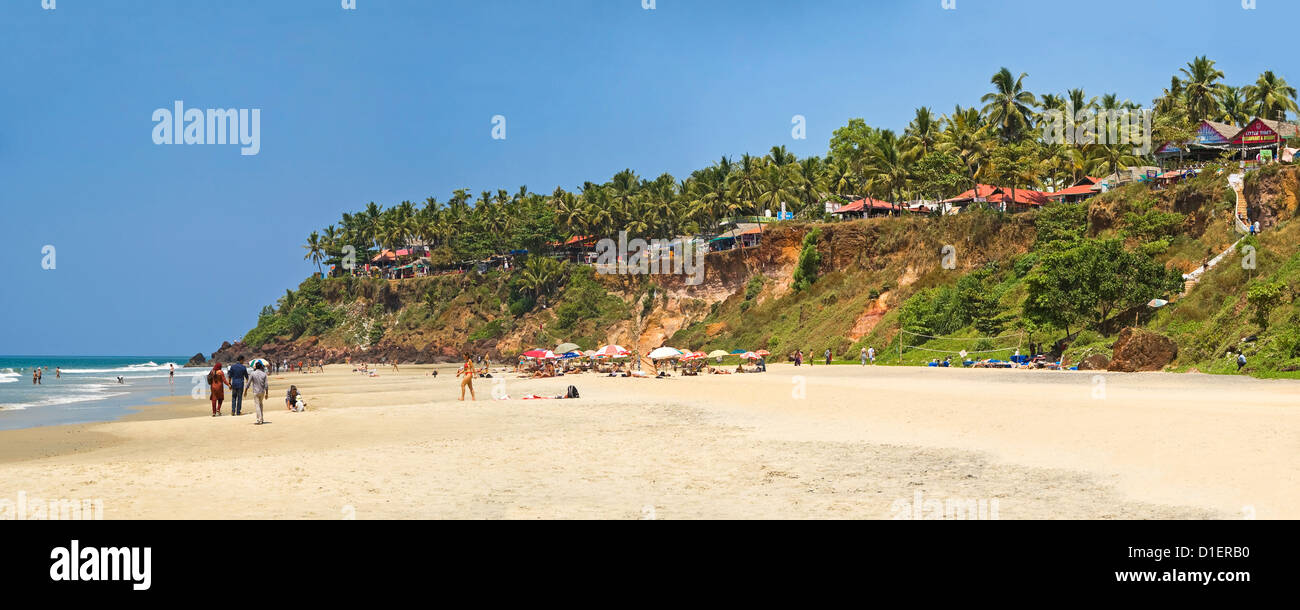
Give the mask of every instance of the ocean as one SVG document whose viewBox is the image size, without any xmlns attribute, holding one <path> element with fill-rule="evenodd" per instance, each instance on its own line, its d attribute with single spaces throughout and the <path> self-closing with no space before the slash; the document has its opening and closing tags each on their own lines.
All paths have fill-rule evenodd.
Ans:
<svg viewBox="0 0 1300 610">
<path fill-rule="evenodd" d="M 89 357 L 85 356 L 0 356 L 0 430 L 63 424 L 111 421 L 133 412 L 130 408 L 145 405 L 155 398 L 173 395 L 189 396 L 198 379 L 207 373 L 206 369 L 183 369 L 181 365 L 188 359 L 174 356 Z M 32 385 L 32 372 L 35 367 L 48 367 L 40 385 Z M 175 382 L 169 382 L 168 367 L 174 363 L 176 369 Z M 56 366 L 61 373 L 56 378 Z"/>
</svg>

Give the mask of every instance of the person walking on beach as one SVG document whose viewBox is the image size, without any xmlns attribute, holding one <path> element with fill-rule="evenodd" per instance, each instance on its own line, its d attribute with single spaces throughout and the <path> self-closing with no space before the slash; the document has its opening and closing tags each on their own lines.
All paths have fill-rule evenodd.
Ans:
<svg viewBox="0 0 1300 610">
<path fill-rule="evenodd" d="M 829 347 L 825 352 L 825 360 L 827 365 L 830 365 L 832 362 L 832 351 Z"/>
<path fill-rule="evenodd" d="M 248 375 L 248 390 L 252 394 L 255 406 L 256 418 L 255 425 L 261 425 L 265 423 L 264 416 L 264 403 L 269 395 L 269 380 L 263 364 L 260 360 L 255 365 L 254 371 Z"/>
<path fill-rule="evenodd" d="M 175 371 L 174 364 L 169 364 L 169 384 L 174 383 L 174 379 Z"/>
<path fill-rule="evenodd" d="M 56 379 L 61 379 L 61 368 L 56 366 Z"/>
<path fill-rule="evenodd" d="M 466 355 L 464 365 L 458 370 L 457 375 L 462 378 L 460 383 L 461 389 L 461 394 L 460 401 L 464 401 L 465 392 L 468 387 L 470 393 L 471 401 L 476 401 L 473 385 L 473 379 L 476 373 L 474 365 L 470 356 Z"/>
<path fill-rule="evenodd" d="M 794 357 L 794 366 L 802 366 L 803 356 L 801 350 L 796 350 Z"/>
<path fill-rule="evenodd" d="M 244 357 L 240 355 L 237 360 L 229 369 L 228 374 L 227 387 L 231 388 L 231 403 L 233 416 L 242 416 L 242 402 L 245 391 L 245 382 L 249 377 L 249 373 L 247 369 L 242 363 Z"/>
<path fill-rule="evenodd" d="M 868 347 L 867 354 L 871 364 L 875 365 L 876 356 L 876 352 L 873 347 Z"/>
<path fill-rule="evenodd" d="M 40 373 L 39 368 L 33 370 L 32 381 L 33 385 L 37 385 L 39 382 L 39 377 Z"/>
<path fill-rule="evenodd" d="M 210 399 L 212 407 L 212 416 L 217 417 L 221 415 L 221 410 L 224 400 L 224 388 L 226 384 L 226 378 L 220 362 L 216 362 L 207 377 L 207 381 L 210 387 Z"/>
<path fill-rule="evenodd" d="M 860 349 L 860 355 L 861 365 L 864 366 L 867 364 L 868 357 L 867 352 L 865 347 Z"/>
</svg>

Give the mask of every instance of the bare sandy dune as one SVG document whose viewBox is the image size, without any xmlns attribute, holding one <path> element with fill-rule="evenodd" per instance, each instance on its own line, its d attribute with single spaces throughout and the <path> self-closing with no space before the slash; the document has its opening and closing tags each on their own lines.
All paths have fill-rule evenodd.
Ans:
<svg viewBox="0 0 1300 610">
<path fill-rule="evenodd" d="M 671 518 L 893 518 L 910 514 L 917 501 L 992 508 L 1000 519 L 1300 517 L 1296 461 L 1300 454 L 1299 383 L 1197 375 L 1065 373 L 840 366 L 794 367 L 782 364 L 766 374 L 635 379 L 578 375 L 548 380 L 478 379 L 478 402 L 457 402 L 457 382 L 445 366 L 436 380 L 426 374 L 433 367 L 404 367 L 369 379 L 337 365 L 324 374 L 274 377 L 270 425 L 254 427 L 252 416 L 209 418 L 207 402 L 187 399 L 152 406 L 123 422 L 0 432 L 0 497 L 101 499 L 106 518 Z M 291 382 L 313 402 L 307 413 L 286 413 L 280 400 Z M 579 400 L 492 400 L 494 385 L 498 395 L 559 395 L 571 383 L 583 393 Z"/>
</svg>

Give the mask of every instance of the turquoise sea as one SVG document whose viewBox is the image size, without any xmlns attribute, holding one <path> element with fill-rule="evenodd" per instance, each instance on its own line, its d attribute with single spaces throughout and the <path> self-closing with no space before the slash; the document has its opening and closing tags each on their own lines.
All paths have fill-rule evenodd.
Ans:
<svg viewBox="0 0 1300 610">
<path fill-rule="evenodd" d="M 172 356 L 124 356 L 116 357 L 66 356 L 0 356 L 0 430 L 60 424 L 112 421 L 157 398 L 172 395 L 190 395 L 195 382 L 206 373 L 206 369 L 183 369 L 181 365 L 187 358 Z M 32 372 L 39 366 L 44 372 L 40 385 L 32 384 Z M 170 365 L 175 365 L 175 378 L 169 378 Z"/>
</svg>

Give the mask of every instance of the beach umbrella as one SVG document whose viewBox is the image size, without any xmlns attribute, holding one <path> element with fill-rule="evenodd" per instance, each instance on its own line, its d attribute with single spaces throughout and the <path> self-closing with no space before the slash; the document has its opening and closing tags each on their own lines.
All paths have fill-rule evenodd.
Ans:
<svg viewBox="0 0 1300 610">
<path fill-rule="evenodd" d="M 578 351 L 571 351 L 557 356 L 561 359 L 573 359 L 583 357 L 582 353 Z"/>
<path fill-rule="evenodd" d="M 724 350 L 715 350 L 706 355 L 711 358 L 724 357 L 730 355 L 730 353 Z"/>
<path fill-rule="evenodd" d="M 526 358 L 539 359 L 553 359 L 557 357 L 555 353 L 549 350 L 535 349 L 522 353 Z"/>
<path fill-rule="evenodd" d="M 756 360 L 760 357 L 757 354 L 753 352 L 745 352 L 740 355 L 742 359 Z"/>
<path fill-rule="evenodd" d="M 555 353 L 560 354 L 564 354 L 570 352 L 577 351 L 581 350 L 579 346 L 573 343 L 566 343 L 561 344 L 554 349 Z"/>
<path fill-rule="evenodd" d="M 599 357 L 618 358 L 627 357 L 631 353 L 626 349 L 619 345 L 614 345 L 613 344 L 604 346 L 597 350 L 593 357 Z"/>
<path fill-rule="evenodd" d="M 756 354 L 763 357 L 770 356 L 770 352 L 768 350 L 762 349 L 754 353 Z"/>
<path fill-rule="evenodd" d="M 586 350 L 582 352 L 584 356 L 588 357 L 592 357 L 596 356 L 596 351 L 594 350 Z"/>
<path fill-rule="evenodd" d="M 681 351 L 674 348 L 665 346 L 655 349 L 648 354 L 648 357 L 653 360 L 678 358 L 682 355 Z"/>
<path fill-rule="evenodd" d="M 262 363 L 263 367 L 268 370 L 270 369 L 270 364 L 264 359 L 258 358 L 248 362 L 247 366 L 254 369 L 257 363 Z"/>
<path fill-rule="evenodd" d="M 746 350 L 734 350 L 729 353 L 731 355 L 738 355 L 746 353 Z"/>
</svg>

